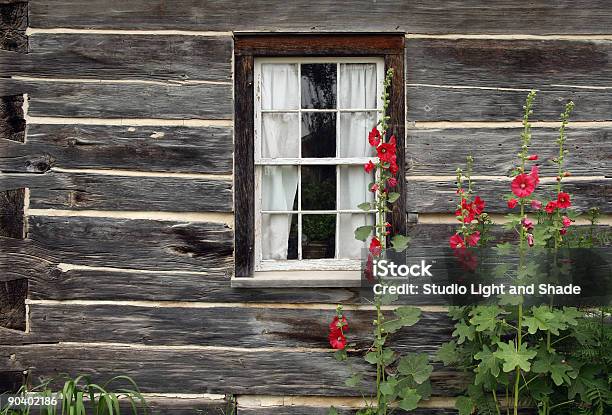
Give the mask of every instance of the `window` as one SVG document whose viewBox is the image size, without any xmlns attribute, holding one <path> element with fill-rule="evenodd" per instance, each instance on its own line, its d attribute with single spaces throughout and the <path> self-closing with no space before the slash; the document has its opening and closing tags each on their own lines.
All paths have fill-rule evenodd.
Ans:
<svg viewBox="0 0 612 415">
<path fill-rule="evenodd" d="M 385 69 L 393 65 L 399 82 L 392 86 L 391 125 L 403 149 L 403 36 L 391 35 L 313 35 L 291 36 L 254 35 L 236 38 L 235 104 L 236 108 L 235 137 L 235 250 L 236 272 L 232 284 L 238 286 L 341 286 L 358 285 L 361 253 L 366 244 L 354 239 L 355 227 L 373 223 L 374 216 L 355 207 L 373 196 L 366 188 L 373 178 L 364 172 L 363 165 L 375 155 L 367 141 L 367 134 L 376 124 L 382 104 L 380 97 Z M 401 209 L 394 214 L 400 228 L 405 225 L 405 212 Z"/>
</svg>

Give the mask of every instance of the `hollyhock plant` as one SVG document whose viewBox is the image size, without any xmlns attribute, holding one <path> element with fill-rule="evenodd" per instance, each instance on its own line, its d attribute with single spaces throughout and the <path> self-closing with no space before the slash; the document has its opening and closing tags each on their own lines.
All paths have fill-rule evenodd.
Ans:
<svg viewBox="0 0 612 415">
<path fill-rule="evenodd" d="M 533 176 L 523 173 L 521 173 L 514 178 L 511 185 L 512 193 L 519 198 L 525 198 L 532 194 L 535 189 L 536 185 L 536 181 Z"/>
<path fill-rule="evenodd" d="M 557 207 L 563 209 L 571 207 L 570 195 L 567 193 L 563 192 L 559 192 L 557 196 Z"/>
<path fill-rule="evenodd" d="M 507 201 L 508 208 L 513 209 L 518 205 L 518 200 L 513 198 L 512 198 Z"/>
</svg>

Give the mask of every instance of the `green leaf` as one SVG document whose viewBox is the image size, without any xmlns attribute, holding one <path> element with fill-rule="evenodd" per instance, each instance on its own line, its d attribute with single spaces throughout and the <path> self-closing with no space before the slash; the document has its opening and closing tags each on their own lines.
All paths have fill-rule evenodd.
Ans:
<svg viewBox="0 0 612 415">
<path fill-rule="evenodd" d="M 423 353 L 408 353 L 406 356 L 402 357 L 398 366 L 398 372 L 404 375 L 410 375 L 417 384 L 421 384 L 427 380 L 433 371 L 433 366 L 429 364 L 429 359 L 427 354 Z"/>
<path fill-rule="evenodd" d="M 498 323 L 500 322 L 497 317 L 504 311 L 496 305 L 492 306 L 478 306 L 474 308 L 470 314 L 473 317 L 470 319 L 470 323 L 475 326 L 476 331 L 481 332 L 489 330 L 494 331 Z"/>
<path fill-rule="evenodd" d="M 328 411 L 328 414 L 326 415 L 338 415 L 338 413 L 335 407 L 332 406 Z"/>
<path fill-rule="evenodd" d="M 466 396 L 459 396 L 456 400 L 455 404 L 455 408 L 459 411 L 459 415 L 471 415 L 474 407 L 474 404 L 471 398 Z"/>
<path fill-rule="evenodd" d="M 458 337 L 457 342 L 459 344 L 465 343 L 466 339 L 471 341 L 474 340 L 475 332 L 475 326 L 468 326 L 463 320 L 455 325 L 455 329 L 452 334 L 453 337 Z"/>
<path fill-rule="evenodd" d="M 482 377 L 488 373 L 489 373 L 495 378 L 499 376 L 500 372 L 500 363 L 499 359 L 495 356 L 489 347 L 485 344 L 482 345 L 482 350 L 474 355 L 474 359 L 482 361 L 478 365 L 476 378 L 482 380 Z"/>
<path fill-rule="evenodd" d="M 369 211 L 373 209 L 372 204 L 369 202 L 366 202 L 359 204 L 357 207 L 362 210 L 365 211 Z"/>
<path fill-rule="evenodd" d="M 378 358 L 378 354 L 375 352 L 368 352 L 365 356 L 366 363 L 367 362 L 371 364 L 377 364 L 379 359 Z"/>
<path fill-rule="evenodd" d="M 350 387 L 355 387 L 360 383 L 362 378 L 361 374 L 355 373 L 350 378 L 345 381 L 345 384 Z"/>
<path fill-rule="evenodd" d="M 387 381 L 381 383 L 380 386 L 380 390 L 382 394 L 386 396 L 390 396 L 394 395 L 395 391 L 395 388 L 397 384 L 397 380 L 394 378 L 388 378 Z"/>
<path fill-rule="evenodd" d="M 443 344 L 438 350 L 435 357 L 437 361 L 441 361 L 445 366 L 449 366 L 458 363 L 460 360 L 460 355 L 457 349 L 457 344 L 454 340 Z"/>
<path fill-rule="evenodd" d="M 549 324 L 555 317 L 553 313 L 551 312 L 549 307 L 545 305 L 543 305 L 536 307 L 531 307 L 532 315 L 528 315 L 524 317 L 523 322 L 523 326 L 528 328 L 529 334 L 535 334 L 538 330 L 545 331 L 550 330 L 551 326 Z"/>
<path fill-rule="evenodd" d="M 362 241 L 365 241 L 370 235 L 371 234 L 374 227 L 370 225 L 365 225 L 367 226 L 361 226 L 356 229 L 354 233 L 355 235 L 355 239 Z"/>
<path fill-rule="evenodd" d="M 388 199 L 387 199 L 389 203 L 393 203 L 399 199 L 400 195 L 401 194 L 396 192 L 392 192 L 388 194 Z"/>
<path fill-rule="evenodd" d="M 415 389 L 409 388 L 405 388 L 400 395 L 402 399 L 399 402 L 398 406 L 402 409 L 406 411 L 412 411 L 418 407 L 418 402 L 420 401 L 421 397 Z"/>
<path fill-rule="evenodd" d="M 336 350 L 338 351 L 334 352 L 334 358 L 338 361 L 346 361 L 348 357 L 346 349 L 342 349 L 340 350 Z"/>
<path fill-rule="evenodd" d="M 406 236 L 399 234 L 392 236 L 391 243 L 392 247 L 396 252 L 400 252 L 404 250 L 408 245 L 410 241 L 410 238 Z"/>
<path fill-rule="evenodd" d="M 493 353 L 494 356 L 503 361 L 503 372 L 511 372 L 517 367 L 526 372 L 529 372 L 531 368 L 531 364 L 530 360 L 536 356 L 537 352 L 533 350 L 528 350 L 527 345 L 522 343 L 520 350 L 516 350 L 514 345 L 511 341 L 507 343 L 497 342 L 498 350 Z"/>
<path fill-rule="evenodd" d="M 418 322 L 420 317 L 421 311 L 419 308 L 410 306 L 401 306 L 396 308 L 394 312 L 397 317 L 402 320 L 403 326 L 412 326 Z"/>
<path fill-rule="evenodd" d="M 550 353 L 542 346 L 538 352 L 536 360 L 534 360 L 532 369 L 534 373 L 550 373 L 555 385 L 560 386 L 564 383 L 571 384 L 571 379 L 575 379 L 577 377 L 578 373 L 574 371 L 572 367 L 566 363 L 562 357 L 555 353 Z"/>
</svg>

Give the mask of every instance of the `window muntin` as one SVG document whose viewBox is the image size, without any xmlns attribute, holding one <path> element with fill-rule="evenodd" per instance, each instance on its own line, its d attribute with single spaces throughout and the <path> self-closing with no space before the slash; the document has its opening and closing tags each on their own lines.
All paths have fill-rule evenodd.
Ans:
<svg viewBox="0 0 612 415">
<path fill-rule="evenodd" d="M 362 58 L 256 58 L 254 67 L 255 83 L 254 93 L 255 115 L 254 120 L 255 152 L 255 271 L 291 270 L 358 270 L 360 253 L 365 244 L 354 239 L 353 232 L 356 227 L 374 222 L 374 215 L 366 213 L 355 206 L 373 197 L 366 187 L 373 180 L 363 171 L 363 165 L 375 155 L 367 142 L 367 134 L 375 124 L 382 105 L 380 95 L 384 73 L 384 60 L 380 58 Z"/>
</svg>

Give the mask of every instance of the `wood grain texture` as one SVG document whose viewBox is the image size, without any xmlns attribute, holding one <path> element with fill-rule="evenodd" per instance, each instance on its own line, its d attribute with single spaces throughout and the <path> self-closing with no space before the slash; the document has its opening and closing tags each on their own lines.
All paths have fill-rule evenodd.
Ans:
<svg viewBox="0 0 612 415">
<path fill-rule="evenodd" d="M 451 213 L 455 211 L 457 202 L 454 182 L 443 180 L 407 180 L 407 208 L 409 212 Z M 612 212 L 612 179 L 595 179 L 591 180 L 569 182 L 565 181 L 563 186 L 564 190 L 572 195 L 572 208 L 581 211 L 585 211 L 592 207 L 598 207 L 602 213 Z M 478 180 L 473 180 L 474 191 L 486 201 L 487 205 L 486 209 L 488 213 L 508 212 L 507 202 L 502 199 L 503 195 L 510 194 L 510 181 Z M 538 191 L 534 194 L 543 201 L 551 200 L 552 195 L 556 194 L 556 183 L 545 183 L 538 186 Z"/>
<path fill-rule="evenodd" d="M 408 122 L 421 121 L 522 121 L 522 109 L 528 92 L 508 90 L 440 87 L 435 86 L 407 86 L 407 118 Z M 537 121 L 558 121 L 566 102 L 573 100 L 576 106 L 571 116 L 571 121 L 608 121 L 612 119 L 612 92 L 608 89 L 570 88 L 539 86 L 534 106 L 534 113 L 530 119 Z"/>
<path fill-rule="evenodd" d="M 16 189 L 0 190 L 0 236 L 21 239 L 24 237 L 25 221 L 25 188 L 14 188 Z"/>
<path fill-rule="evenodd" d="M 0 3 L 0 30 L 3 34 L 0 37 L 0 50 L 7 51 L 13 51 L 22 53 L 26 53 L 28 49 L 28 39 L 25 33 L 28 23 L 28 3 L 23 1 L 18 2 Z"/>
<path fill-rule="evenodd" d="M 171 270 L 206 271 L 210 272 L 227 267 L 232 262 L 233 240 L 232 232 L 225 224 L 197 223 L 145 220 L 137 220 L 85 217 L 50 217 L 34 216 L 29 218 L 29 237 L 34 246 L 28 249 L 48 251 L 59 262 L 82 265 L 155 270 Z"/>
<path fill-rule="evenodd" d="M 456 166 L 448 164 L 453 160 L 460 164 L 470 153 L 474 158 L 474 171 L 479 175 L 506 176 L 516 164 L 516 155 L 520 146 L 521 128 L 456 128 L 450 129 L 410 129 L 407 133 L 406 163 L 408 176 L 444 175 L 443 168 L 450 175 L 454 174 Z M 573 128 L 567 128 L 566 148 L 570 151 L 565 158 L 566 168 L 575 176 L 609 176 L 612 171 L 612 129 L 604 127 L 596 128 Z M 542 176 L 556 177 L 557 171 L 556 165 L 551 162 L 558 154 L 558 146 L 556 142 L 559 130 L 552 128 L 533 128 L 531 148 L 539 157 L 538 162 Z"/>
<path fill-rule="evenodd" d="M 26 307 L 25 302 L 28 290 L 28 283 L 26 279 L 17 279 L 0 283 L 0 327 L 13 330 L 25 331 L 26 327 Z"/>
<path fill-rule="evenodd" d="M 232 100 L 232 86 L 224 84 L 165 84 L 117 83 L 113 84 L 103 83 L 37 82 L 22 82 L 17 86 L 9 86 L 14 90 L 18 88 L 23 92 L 29 94 L 29 116 L 117 118 L 152 118 L 175 119 L 233 119 Z"/>
<path fill-rule="evenodd" d="M 0 140 L 9 140 L 17 142 L 24 142 L 25 136 L 25 127 L 26 125 L 23 112 L 23 95 L 0 96 Z M 1 153 L 4 158 L 4 153 Z"/>
<path fill-rule="evenodd" d="M 34 34 L 29 36 L 29 53 L 20 59 L 3 59 L 0 68 L 5 74 L 38 77 L 109 79 L 116 80 L 134 79 L 143 80 L 184 80 L 231 81 L 232 40 L 231 36 L 199 36 L 96 34 Z"/>
<path fill-rule="evenodd" d="M 70 169 L 113 169 L 139 171 L 221 174 L 232 174 L 232 129 L 228 127 L 170 127 L 83 125 L 56 125 L 34 124 L 28 126 L 28 144 L 24 145 L 0 139 L 0 170 L 8 172 L 25 172 L 44 173 L 52 167 Z"/>
<path fill-rule="evenodd" d="M 231 182 L 226 179 L 209 179 L 173 177 L 121 176 L 100 174 L 51 172 L 44 174 L 0 174 L 0 190 L 12 189 L 24 187 L 30 188 L 30 208 L 35 209 L 107 210 L 193 212 L 232 212 L 232 195 Z"/>
<path fill-rule="evenodd" d="M 330 407 L 297 405 L 285 406 L 244 407 L 238 404 L 238 415 L 327 415 L 329 411 Z M 457 410 L 450 408 L 418 408 L 412 411 L 407 412 L 400 409 L 394 409 L 393 414 L 399 414 L 426 415 L 453 415 L 458 414 Z M 357 409 L 344 407 L 336 407 L 338 415 L 354 415 Z"/>
<path fill-rule="evenodd" d="M 91 374 L 94 381 L 112 377 L 120 366 L 122 374 L 133 377 L 143 392 L 168 392 L 180 388 L 180 393 L 196 393 L 290 395 L 356 396 L 357 390 L 344 385 L 344 380 L 351 376 L 346 362 L 337 362 L 331 352 L 277 351 L 216 349 L 205 350 L 194 348 L 174 349 L 144 348 L 98 344 L 94 345 L 39 345 L 0 347 L 0 370 L 21 370 L 29 368 L 33 376 L 49 377 L 61 373 Z M 465 380 L 460 374 L 439 369 L 432 376 L 433 396 L 452 396 L 457 394 L 464 385 Z M 350 358 L 353 369 L 366 373 L 363 384 L 366 388 L 372 385 L 371 366 L 356 356 Z"/>
<path fill-rule="evenodd" d="M 235 129 L 234 154 L 236 174 L 234 176 L 235 202 L 235 227 L 241 231 L 235 233 L 235 277 L 252 277 L 254 269 L 255 219 L 254 194 L 255 190 L 254 179 L 254 81 L 254 59 L 252 55 L 236 56 L 235 63 L 235 90 L 238 92 L 235 97 Z"/>
<path fill-rule="evenodd" d="M 328 325 L 334 315 L 334 310 L 319 310 L 313 309 L 221 307 L 184 309 L 180 308 L 154 308 L 107 305 L 50 305 L 32 304 L 30 308 L 30 327 L 33 334 L 52 342 L 67 340 L 78 342 L 110 342 L 151 345 L 185 345 L 243 347 L 262 347 L 329 348 Z M 441 344 L 449 340 L 453 329 L 451 319 L 444 313 L 422 312 L 420 321 L 415 326 L 404 328 L 389 337 L 389 345 L 398 351 L 424 352 L 433 354 Z M 375 316 L 375 311 L 346 311 L 347 318 L 350 322 L 350 341 L 355 343 L 357 348 L 366 350 L 371 344 L 372 320 Z M 95 321 L 97 325 L 83 325 L 82 321 Z M 110 330 L 99 330 L 100 324 Z M 386 312 L 387 317 L 393 316 L 391 312 Z"/>
<path fill-rule="evenodd" d="M 148 409 L 147 413 L 151 415 L 192 415 L 196 414 L 203 415 L 234 415 L 232 403 L 222 399 L 222 400 L 202 398 L 160 398 L 156 397 L 146 399 Z M 129 413 L 130 408 L 126 406 L 121 408 L 122 412 Z"/>
<path fill-rule="evenodd" d="M 595 0 L 564 1 L 554 2 L 538 0 L 522 4 L 507 0 L 497 0 L 493 3 L 477 0 L 450 3 L 439 0 L 427 2 L 409 2 L 379 1 L 375 3 L 365 0 L 352 1 L 349 9 L 344 3 L 327 0 L 304 1 L 289 3 L 277 0 L 269 0 L 254 2 L 246 0 L 204 3 L 200 0 L 182 0 L 179 7 L 160 0 L 134 0 L 127 3 L 117 0 L 31 0 L 31 27 L 123 28 L 170 29 L 264 31 L 293 31 L 350 32 L 354 31 L 428 33 L 554 34 L 607 33 L 612 22 L 612 15 L 606 2 Z"/>
</svg>

